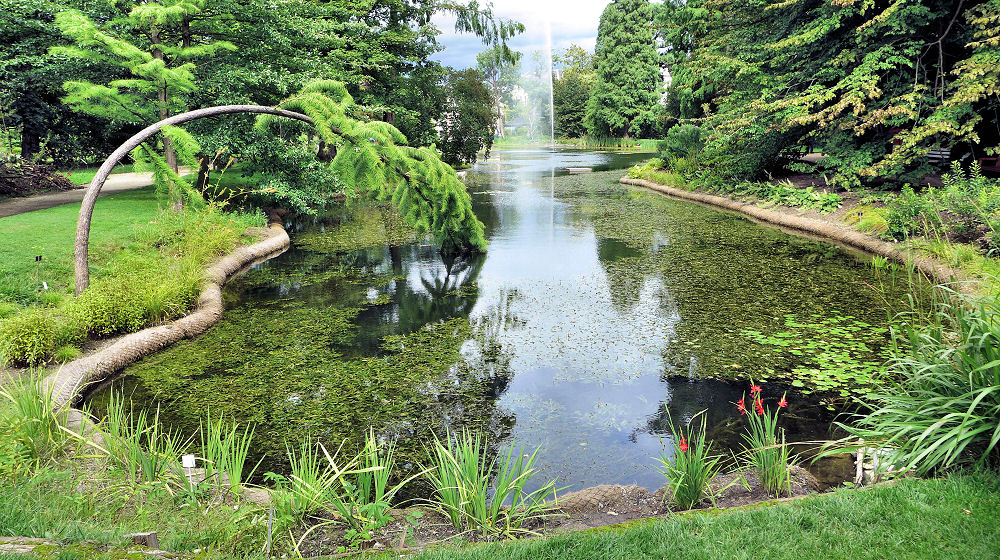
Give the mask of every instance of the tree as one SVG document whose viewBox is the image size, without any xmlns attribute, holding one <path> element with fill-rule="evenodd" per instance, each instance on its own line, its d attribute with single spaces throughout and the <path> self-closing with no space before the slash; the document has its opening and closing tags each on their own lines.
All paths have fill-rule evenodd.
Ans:
<svg viewBox="0 0 1000 560">
<path fill-rule="evenodd" d="M 995 22 L 1000 21 L 1000 3 L 996 0 L 902 0 L 898 2 L 829 2 L 810 0 L 774 4 L 736 0 L 695 0 L 662 4 L 657 21 L 668 47 L 668 61 L 680 116 L 710 131 L 706 152 L 708 162 L 723 173 L 742 178 L 759 176 L 781 165 L 810 143 L 820 146 L 826 157 L 817 165 L 836 186 L 852 187 L 889 177 L 911 182 L 934 170 L 936 164 L 925 156 L 934 149 L 975 156 L 991 149 L 1000 136 L 996 115 L 1000 105 L 996 83 L 1000 82 L 1000 39 Z"/>
<path fill-rule="evenodd" d="M 591 135 L 602 137 L 642 136 L 650 132 L 655 122 L 661 81 L 658 55 L 652 25 L 654 7 L 646 0 L 614 0 L 605 9 L 601 16 L 595 50 L 597 74 L 593 90 L 587 105 L 586 126 Z"/>
<path fill-rule="evenodd" d="M 447 101 L 445 110 L 440 121 L 440 133 L 441 141 L 439 145 L 443 160 L 452 165 L 470 164 L 475 162 L 479 151 L 484 149 L 487 158 L 493 143 L 495 125 L 497 121 L 495 98 L 486 84 L 482 73 L 474 68 L 449 73 L 445 87 Z"/>
<path fill-rule="evenodd" d="M 585 124 L 586 107 L 596 78 L 593 55 L 578 45 L 572 45 L 561 54 L 554 53 L 553 58 L 554 66 L 561 67 L 561 77 L 553 81 L 553 99 L 556 119 L 555 128 L 556 134 L 561 137 L 576 138 L 584 136 L 587 132 Z"/>
<path fill-rule="evenodd" d="M 512 94 L 520 78 L 520 63 L 521 53 L 509 51 L 505 46 L 497 46 L 477 54 L 477 68 L 482 74 L 493 96 L 497 118 L 495 125 L 496 133 L 501 137 L 505 136 L 506 109 L 514 104 Z"/>
<path fill-rule="evenodd" d="M 63 81 L 77 77 L 94 76 L 100 72 L 114 72 L 113 68 L 98 61 L 87 64 L 48 54 L 49 48 L 64 41 L 54 22 L 57 13 L 74 2 L 55 2 L 48 0 L 0 0 L 0 96 L 11 117 L 5 124 L 20 132 L 20 154 L 24 159 L 51 158 L 56 165 L 80 164 L 103 152 L 109 151 L 109 144 L 115 137 L 115 130 L 104 120 L 75 112 L 61 103 Z M 94 10 L 115 13 L 113 8 L 88 4 Z"/>
</svg>

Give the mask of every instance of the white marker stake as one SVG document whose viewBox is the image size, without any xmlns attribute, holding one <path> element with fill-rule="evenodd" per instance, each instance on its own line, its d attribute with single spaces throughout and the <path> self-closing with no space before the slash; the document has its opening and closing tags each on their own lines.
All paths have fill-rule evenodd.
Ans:
<svg viewBox="0 0 1000 560">
<path fill-rule="evenodd" d="M 43 287 L 46 292 L 49 288 L 46 281 L 43 281 Z"/>
<path fill-rule="evenodd" d="M 185 470 L 190 486 L 192 491 L 194 491 L 194 486 L 193 475 L 192 471 L 196 465 L 196 460 L 195 455 L 192 454 L 182 455 L 182 465 Z"/>
</svg>

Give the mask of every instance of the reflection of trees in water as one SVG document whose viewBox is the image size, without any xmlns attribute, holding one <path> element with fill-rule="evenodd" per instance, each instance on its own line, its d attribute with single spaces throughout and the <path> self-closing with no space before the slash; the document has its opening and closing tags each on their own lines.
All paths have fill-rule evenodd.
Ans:
<svg viewBox="0 0 1000 560">
<path fill-rule="evenodd" d="M 384 249 L 378 262 L 354 260 L 353 266 L 361 265 L 368 270 L 390 270 L 394 279 L 377 290 L 390 296 L 391 301 L 365 309 L 358 316 L 358 346 L 374 351 L 379 345 L 379 340 L 386 335 L 412 332 L 424 325 L 450 318 L 468 316 L 478 299 L 478 291 L 474 288 L 486 257 L 482 255 L 467 258 L 443 257 L 430 246 L 410 246 Z"/>
</svg>

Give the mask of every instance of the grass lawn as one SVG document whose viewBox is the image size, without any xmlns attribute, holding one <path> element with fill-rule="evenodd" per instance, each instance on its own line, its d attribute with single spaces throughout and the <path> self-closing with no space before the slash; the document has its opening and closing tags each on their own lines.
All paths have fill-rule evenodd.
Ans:
<svg viewBox="0 0 1000 560">
<path fill-rule="evenodd" d="M 64 171 L 60 171 L 59 174 L 63 175 L 76 185 L 81 185 L 89 183 L 97 173 L 99 167 L 84 168 Z M 112 170 L 112 174 L 128 173 L 133 171 L 133 164 L 119 164 Z"/>
<path fill-rule="evenodd" d="M 463 550 L 449 549 L 430 550 L 414 558 L 424 560 L 616 559 L 755 559 L 759 558 L 799 560 L 839 558 L 850 559 L 947 559 L 966 560 L 1000 558 L 1000 481 L 995 472 L 926 480 L 905 480 L 894 486 L 858 491 L 843 490 L 780 505 L 730 511 L 693 513 L 662 520 L 639 522 L 623 528 L 597 530 L 539 540 L 480 545 Z"/>
<path fill-rule="evenodd" d="M 73 288 L 73 246 L 80 203 L 73 203 L 0 219 L 0 287 L 0 303 L 5 302 L 26 305 L 37 303 L 45 298 L 42 281 L 48 282 L 50 291 L 59 294 L 71 293 Z M 110 246 L 128 238 L 134 230 L 147 224 L 157 216 L 159 206 L 151 186 L 101 197 L 95 208 L 91 234 L 92 269 L 95 276 L 99 275 L 102 256 Z M 44 258 L 38 264 L 35 258 L 40 255 Z"/>
</svg>

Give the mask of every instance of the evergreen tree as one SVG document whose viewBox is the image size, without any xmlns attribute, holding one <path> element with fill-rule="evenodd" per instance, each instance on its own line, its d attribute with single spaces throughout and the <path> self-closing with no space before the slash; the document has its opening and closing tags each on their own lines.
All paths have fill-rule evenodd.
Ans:
<svg viewBox="0 0 1000 560">
<path fill-rule="evenodd" d="M 201 3 L 184 0 L 166 0 L 135 5 L 127 18 L 114 24 L 129 30 L 132 40 L 105 32 L 80 11 L 66 11 L 58 14 L 55 21 L 62 33 L 74 41 L 74 45 L 53 47 L 50 53 L 84 61 L 102 61 L 116 66 L 129 74 L 129 78 L 110 80 L 104 85 L 86 81 L 71 80 L 64 83 L 67 94 L 63 102 L 77 110 L 111 120 L 140 125 L 153 123 L 188 108 L 186 96 L 197 89 L 194 78 L 194 60 L 211 56 L 221 50 L 235 50 L 234 45 L 224 41 L 195 41 L 189 23 L 202 12 Z M 162 157 L 149 145 L 141 145 L 132 153 L 140 170 L 152 171 L 157 189 L 176 205 L 199 198 L 189 183 L 178 175 L 178 159 L 189 166 L 196 166 L 200 147 L 191 135 L 181 129 L 170 127 L 162 135 Z"/>
<path fill-rule="evenodd" d="M 593 90 L 587 105 L 586 124 L 589 134 L 600 137 L 640 137 L 649 133 L 655 124 L 661 81 L 658 55 L 653 28 L 653 8 L 648 0 L 613 0 L 601 15 L 595 52 L 597 75 Z"/>
<path fill-rule="evenodd" d="M 557 136 L 568 138 L 576 138 L 584 136 L 587 131 L 584 120 L 588 101 L 596 78 L 593 55 L 578 45 L 572 45 L 562 53 L 553 55 L 554 66 L 561 67 L 561 77 L 553 81 L 553 97 L 556 121 L 555 128 Z"/>
</svg>

